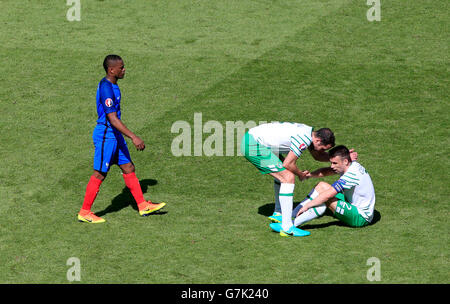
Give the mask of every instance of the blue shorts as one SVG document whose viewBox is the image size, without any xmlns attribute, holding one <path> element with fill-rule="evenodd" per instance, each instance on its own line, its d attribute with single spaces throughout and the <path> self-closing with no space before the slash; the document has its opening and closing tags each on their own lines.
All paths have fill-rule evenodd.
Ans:
<svg viewBox="0 0 450 304">
<path fill-rule="evenodd" d="M 94 164 L 93 166 L 94 170 L 102 172 L 107 173 L 113 164 L 121 165 L 131 163 L 131 157 L 125 140 L 121 134 L 116 134 L 109 130 L 104 127 L 99 127 L 97 126 L 94 131 L 93 136 L 94 145 L 95 147 Z"/>
</svg>

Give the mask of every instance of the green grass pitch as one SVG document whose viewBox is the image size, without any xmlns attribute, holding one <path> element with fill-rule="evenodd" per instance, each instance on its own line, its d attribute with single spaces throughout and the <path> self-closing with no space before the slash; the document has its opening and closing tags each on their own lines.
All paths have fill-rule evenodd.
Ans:
<svg viewBox="0 0 450 304">
<path fill-rule="evenodd" d="M 267 0 L 173 1 L 82 0 L 80 21 L 67 21 L 67 1 L 4 0 L 0 2 L 0 84 L 0 217 L 0 283 L 67 283 L 68 259 L 75 256 L 80 262 L 81 283 L 369 283 L 367 259 L 375 256 L 380 262 L 381 280 L 372 283 L 449 283 L 449 154 L 450 138 L 448 0 L 381 1 L 381 21 L 368 22 L 366 0 L 272 1 Z M 179 120 L 194 124 L 194 113 L 202 113 L 203 123 L 214 120 L 225 126 L 227 121 L 293 121 L 334 130 L 338 143 L 357 149 L 360 161 L 372 175 L 377 197 L 377 223 L 358 230 L 339 225 L 335 219 L 327 215 L 308 224 L 311 237 L 286 239 L 270 231 L 267 217 L 273 209 L 273 180 L 261 174 L 240 156 L 173 156 L 170 145 L 177 134 L 170 133 L 172 125 Z M 108 221 L 102 225 L 79 224 L 76 218 L 92 168 L 93 148 L 91 136 L 96 121 L 95 94 L 98 82 L 104 75 L 102 60 L 110 52 L 123 56 L 128 74 L 119 83 L 122 93 L 122 119 L 128 127 L 145 140 L 148 149 L 139 153 L 127 142 L 147 199 L 168 202 L 163 213 L 140 218 L 131 195 L 126 189 L 118 167 L 113 167 L 102 187 L 92 209 Z M 300 201 L 319 180 L 310 180 L 296 184 L 294 202 Z M 299 168 L 311 170 L 324 165 L 305 155 L 298 162 Z"/>
</svg>

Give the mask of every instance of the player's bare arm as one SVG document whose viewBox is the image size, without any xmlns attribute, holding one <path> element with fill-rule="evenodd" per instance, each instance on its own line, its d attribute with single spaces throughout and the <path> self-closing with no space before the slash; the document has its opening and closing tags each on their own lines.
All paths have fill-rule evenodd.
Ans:
<svg viewBox="0 0 450 304">
<path fill-rule="evenodd" d="M 290 171 L 299 177 L 300 180 L 302 181 L 306 179 L 309 173 L 309 171 L 303 171 L 299 169 L 296 163 L 296 162 L 298 158 L 295 154 L 294 152 L 290 151 L 285 158 L 283 162 L 283 167 Z"/>
<path fill-rule="evenodd" d="M 315 160 L 323 162 L 327 162 L 329 161 L 329 157 L 328 152 L 324 151 L 319 151 L 311 149 L 309 149 L 310 152 L 312 156 Z"/>
<path fill-rule="evenodd" d="M 320 178 L 336 174 L 336 172 L 330 167 L 323 167 L 325 168 L 320 168 L 312 172 L 307 176 L 310 178 Z"/>
<path fill-rule="evenodd" d="M 313 149 L 311 145 L 309 149 L 311 155 L 312 155 L 315 160 L 323 162 L 327 162 L 329 161 L 329 157 L 328 152 L 323 150 L 319 151 Z M 358 154 L 354 149 L 350 149 L 350 156 L 352 161 L 356 161 L 358 158 Z"/>
<path fill-rule="evenodd" d="M 118 118 L 116 112 L 112 112 L 112 113 L 107 114 L 107 117 L 110 122 L 114 128 L 115 128 L 119 131 L 124 135 L 131 139 L 137 150 L 141 151 L 145 149 L 145 145 L 144 141 L 127 128 L 125 124 Z"/>
</svg>

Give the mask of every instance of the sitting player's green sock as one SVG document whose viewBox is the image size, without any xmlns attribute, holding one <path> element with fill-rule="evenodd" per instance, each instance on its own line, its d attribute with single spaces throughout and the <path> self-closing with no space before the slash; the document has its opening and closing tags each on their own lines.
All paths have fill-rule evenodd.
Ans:
<svg viewBox="0 0 450 304">
<path fill-rule="evenodd" d="M 302 208 L 305 203 L 316 198 L 319 194 L 315 189 L 314 187 L 310 192 L 305 198 L 302 202 L 299 203 L 293 211 L 292 213 L 292 217 L 294 218 L 298 217 L 297 216 L 298 211 Z"/>
<path fill-rule="evenodd" d="M 298 227 L 309 221 L 310 221 L 321 216 L 325 213 L 326 209 L 326 205 L 322 203 L 322 205 L 312 208 L 308 209 L 307 211 L 303 213 L 299 216 L 295 218 L 294 223 L 295 226 Z"/>
</svg>

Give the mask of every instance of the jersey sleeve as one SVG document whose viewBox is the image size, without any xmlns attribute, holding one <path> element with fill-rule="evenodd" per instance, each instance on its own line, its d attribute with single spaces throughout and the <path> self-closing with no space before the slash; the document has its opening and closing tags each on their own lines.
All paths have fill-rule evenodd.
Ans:
<svg viewBox="0 0 450 304">
<path fill-rule="evenodd" d="M 100 102 L 102 106 L 105 113 L 106 114 L 112 113 L 113 112 L 117 112 L 116 106 L 115 103 L 115 97 L 113 89 L 111 84 L 105 82 L 101 84 L 99 89 L 100 93 Z"/>
<path fill-rule="evenodd" d="M 347 171 L 347 172 L 340 177 L 337 181 L 332 184 L 332 186 L 338 193 L 342 192 L 347 189 L 347 190 L 359 185 L 360 181 L 358 175 L 352 172 Z"/>
<path fill-rule="evenodd" d="M 309 147 L 311 143 L 311 139 L 309 139 L 306 135 L 296 134 L 296 135 L 290 137 L 291 146 L 290 144 L 290 150 L 294 152 L 294 154 L 298 157 L 300 157 L 303 152 L 304 151 Z"/>
</svg>

